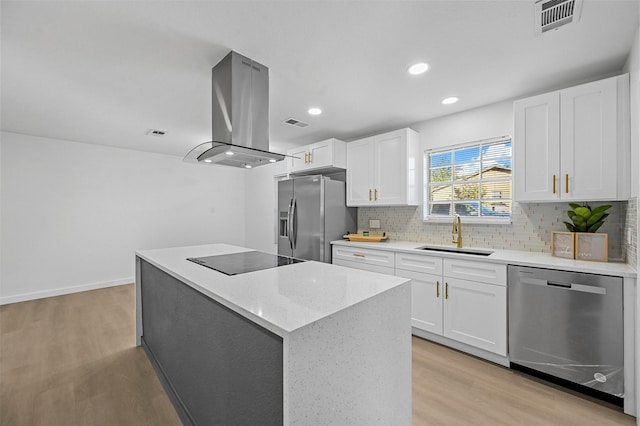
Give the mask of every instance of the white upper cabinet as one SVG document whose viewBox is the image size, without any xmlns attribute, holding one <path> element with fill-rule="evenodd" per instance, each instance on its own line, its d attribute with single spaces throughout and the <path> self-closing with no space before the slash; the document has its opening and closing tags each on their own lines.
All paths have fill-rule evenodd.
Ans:
<svg viewBox="0 0 640 426">
<path fill-rule="evenodd" d="M 556 186 L 559 173 L 560 132 L 559 93 L 554 92 L 516 101 L 514 105 L 515 124 L 514 131 L 514 193 L 516 201 L 558 200 L 560 196 Z"/>
<path fill-rule="evenodd" d="M 564 200 L 568 201 L 627 200 L 629 193 L 629 121 L 628 74 L 516 101 L 514 105 L 514 172 L 515 200 L 520 202 L 553 201 Z"/>
<path fill-rule="evenodd" d="M 373 197 L 375 156 L 374 143 L 374 137 L 371 137 L 347 143 L 347 206 L 367 206 L 372 204 Z"/>
<path fill-rule="evenodd" d="M 305 146 L 288 150 L 287 153 L 287 168 L 289 174 L 304 174 L 311 173 L 343 171 L 346 167 L 346 143 L 340 140 L 333 138 Z"/>
<path fill-rule="evenodd" d="M 347 143 L 347 206 L 391 206 L 418 205 L 419 177 L 419 135 L 411 129 L 403 129 L 370 137 Z"/>
</svg>

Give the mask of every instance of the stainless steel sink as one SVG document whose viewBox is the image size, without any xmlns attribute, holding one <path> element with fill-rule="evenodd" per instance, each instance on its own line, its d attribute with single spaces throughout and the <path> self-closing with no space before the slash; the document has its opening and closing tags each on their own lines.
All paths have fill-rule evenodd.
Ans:
<svg viewBox="0 0 640 426">
<path fill-rule="evenodd" d="M 419 250 L 442 252 L 453 253 L 474 255 L 483 256 L 487 256 L 492 255 L 493 251 L 479 249 L 465 248 L 448 247 L 430 246 L 422 246 L 417 248 Z"/>
</svg>

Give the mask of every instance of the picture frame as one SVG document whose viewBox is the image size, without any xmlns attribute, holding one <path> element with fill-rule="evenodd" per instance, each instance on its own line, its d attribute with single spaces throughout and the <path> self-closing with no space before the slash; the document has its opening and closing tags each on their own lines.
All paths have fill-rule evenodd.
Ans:
<svg viewBox="0 0 640 426">
<path fill-rule="evenodd" d="M 551 242 L 551 252 L 552 256 L 563 258 L 571 259 L 575 259 L 575 233 L 571 232 L 552 231 Z"/>
<path fill-rule="evenodd" d="M 608 233 L 576 233 L 576 248 L 575 246 L 576 259 L 581 260 L 595 261 L 604 262 L 608 261 Z"/>
</svg>

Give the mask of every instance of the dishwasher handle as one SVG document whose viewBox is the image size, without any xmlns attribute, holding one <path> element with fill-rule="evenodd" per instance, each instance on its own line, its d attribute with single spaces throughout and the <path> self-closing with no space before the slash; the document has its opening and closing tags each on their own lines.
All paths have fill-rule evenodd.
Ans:
<svg viewBox="0 0 640 426">
<path fill-rule="evenodd" d="M 523 284 L 544 286 L 553 287 L 566 290 L 605 295 L 606 293 L 606 288 L 569 282 L 555 282 L 547 280 L 521 276 L 519 281 Z"/>
<path fill-rule="evenodd" d="M 571 283 L 565 283 L 557 282 L 547 281 L 547 285 L 549 286 L 566 288 L 571 289 L 573 284 Z"/>
</svg>

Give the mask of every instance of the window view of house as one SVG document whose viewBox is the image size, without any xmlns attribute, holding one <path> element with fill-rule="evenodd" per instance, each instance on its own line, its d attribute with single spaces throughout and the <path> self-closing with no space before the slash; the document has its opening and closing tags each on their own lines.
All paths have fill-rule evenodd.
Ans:
<svg viewBox="0 0 640 426">
<path fill-rule="evenodd" d="M 426 152 L 427 168 L 425 175 L 425 208 L 424 217 L 451 217 L 456 214 L 463 216 L 494 218 L 510 217 L 512 209 L 512 143 L 508 137 L 452 149 Z"/>
</svg>

